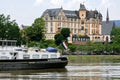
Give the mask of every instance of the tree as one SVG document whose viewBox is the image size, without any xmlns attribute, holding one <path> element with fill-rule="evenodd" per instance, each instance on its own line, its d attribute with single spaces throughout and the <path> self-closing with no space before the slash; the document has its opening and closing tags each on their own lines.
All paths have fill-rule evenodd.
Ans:
<svg viewBox="0 0 120 80">
<path fill-rule="evenodd" d="M 15 21 L 16 20 L 12 20 L 11 22 L 9 14 L 6 18 L 3 13 L 2 15 L 1 13 L 0 18 L 0 39 L 2 39 L 2 40 L 6 39 L 9 40 L 7 39 L 12 40 L 18 40 L 19 43 L 20 37 L 20 33 L 19 30 L 20 32 L 18 25 Z"/>
<path fill-rule="evenodd" d="M 55 41 L 55 43 L 57 46 L 61 44 L 62 42 L 66 40 L 67 42 L 67 39 L 70 35 L 70 29 L 68 28 L 62 28 L 61 32 L 60 33 L 55 35 L 54 37 Z"/>
<path fill-rule="evenodd" d="M 55 35 L 54 37 L 55 41 L 55 43 L 58 47 L 61 43 L 62 45 L 62 42 L 66 41 L 67 44 L 68 42 L 67 38 L 70 36 L 70 29 L 68 28 L 62 28 L 61 32 L 60 33 Z"/>
<path fill-rule="evenodd" d="M 61 44 L 64 39 L 63 35 L 61 34 L 57 34 L 54 36 L 55 42 L 55 44 L 58 46 Z"/>
<path fill-rule="evenodd" d="M 55 43 L 54 45 L 54 40 L 42 40 L 41 42 L 40 40 L 39 47 L 44 48 L 51 46 L 52 47 L 56 47 Z"/>
<path fill-rule="evenodd" d="M 72 44 L 70 44 L 69 47 L 70 51 L 72 52 L 76 51 L 76 46 Z"/>
<path fill-rule="evenodd" d="M 70 35 L 70 29 L 68 28 L 62 28 L 61 33 L 63 36 L 66 41 L 67 39 Z"/>
<path fill-rule="evenodd" d="M 119 35 L 120 35 L 120 28 L 113 28 L 111 32 L 111 36 L 115 36 L 115 37 Z"/>
<path fill-rule="evenodd" d="M 45 38 L 44 36 L 45 30 L 45 22 L 42 18 L 39 18 L 35 19 L 35 20 L 31 27 L 29 27 L 24 31 L 26 31 L 26 35 L 29 41 L 39 41 Z"/>
<path fill-rule="evenodd" d="M 120 44 L 119 46 L 120 42 L 120 28 L 113 28 L 111 32 L 112 42 L 112 44 L 111 45 L 114 52 L 115 53 L 119 53 L 120 52 L 119 48 L 120 50 Z"/>
</svg>

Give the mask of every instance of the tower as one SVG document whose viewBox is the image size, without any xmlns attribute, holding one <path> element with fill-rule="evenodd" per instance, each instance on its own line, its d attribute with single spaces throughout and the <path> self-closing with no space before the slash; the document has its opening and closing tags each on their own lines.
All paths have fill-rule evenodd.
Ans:
<svg viewBox="0 0 120 80">
<path fill-rule="evenodd" d="M 109 22 L 109 16 L 108 7 L 107 10 L 106 22 Z"/>
<path fill-rule="evenodd" d="M 86 18 L 86 9 L 84 5 L 85 4 L 80 4 L 79 14 L 79 18 L 84 19 Z"/>
</svg>

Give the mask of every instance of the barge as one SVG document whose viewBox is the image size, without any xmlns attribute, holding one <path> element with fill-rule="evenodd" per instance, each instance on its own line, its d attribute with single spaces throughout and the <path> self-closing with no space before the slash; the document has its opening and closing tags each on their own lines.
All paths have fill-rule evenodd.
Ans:
<svg viewBox="0 0 120 80">
<path fill-rule="evenodd" d="M 0 40 L 0 42 L 3 42 L 1 43 L 0 43 L 2 46 L 0 48 L 0 71 L 13 70 L 37 70 L 42 69 L 57 68 L 66 68 L 64 67 L 68 64 L 68 60 L 67 57 L 62 57 L 60 53 L 54 48 L 50 48 L 42 50 L 34 48 L 25 49 L 25 48 L 13 46 L 13 44 L 17 43 L 16 42 L 15 40 Z M 10 46 L 11 44 L 12 46 Z"/>
</svg>

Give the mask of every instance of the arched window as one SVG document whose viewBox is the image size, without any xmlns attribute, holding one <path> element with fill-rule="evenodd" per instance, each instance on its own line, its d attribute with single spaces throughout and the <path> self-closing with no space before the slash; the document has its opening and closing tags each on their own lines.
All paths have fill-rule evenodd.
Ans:
<svg viewBox="0 0 120 80">
<path fill-rule="evenodd" d="M 109 40 L 108 36 L 106 36 L 106 42 L 110 41 Z"/>
</svg>

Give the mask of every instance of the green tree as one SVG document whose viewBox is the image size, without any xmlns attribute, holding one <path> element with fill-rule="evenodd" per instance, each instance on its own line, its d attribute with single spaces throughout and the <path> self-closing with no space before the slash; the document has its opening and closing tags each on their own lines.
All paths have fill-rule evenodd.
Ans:
<svg viewBox="0 0 120 80">
<path fill-rule="evenodd" d="M 21 39 L 21 43 L 22 45 L 26 45 L 27 41 L 27 38 L 25 30 L 23 29 L 24 30 L 20 30 Z"/>
<path fill-rule="evenodd" d="M 116 54 L 120 53 L 120 44 L 119 46 L 120 42 L 120 28 L 116 28 L 114 27 L 111 32 L 112 41 L 111 48 L 115 54 L 118 53 Z"/>
<path fill-rule="evenodd" d="M 31 27 L 29 27 L 25 30 L 26 32 L 26 36 L 29 42 L 30 41 L 39 41 L 45 38 L 44 36 L 45 32 L 45 22 L 42 18 L 39 18 L 35 19 L 35 20 Z"/>
<path fill-rule="evenodd" d="M 111 36 L 115 37 L 120 35 L 120 28 L 113 28 L 111 32 Z"/>
<path fill-rule="evenodd" d="M 11 22 L 9 14 L 6 18 L 3 13 L 2 15 L 1 13 L 0 18 L 0 39 L 4 39 L 2 40 L 6 39 L 9 40 L 7 39 L 12 40 L 18 40 L 19 43 L 20 39 L 20 32 L 18 24 L 14 21 L 16 20 L 12 20 Z"/>
<path fill-rule="evenodd" d="M 70 29 L 68 28 L 62 28 L 61 33 L 63 36 L 66 41 L 67 39 L 70 35 Z"/>
<path fill-rule="evenodd" d="M 64 41 L 66 40 L 67 42 L 67 39 L 70 35 L 70 29 L 68 28 L 62 28 L 61 32 L 60 33 L 55 35 L 54 37 L 55 41 L 55 44 L 58 46 Z"/>
<path fill-rule="evenodd" d="M 61 34 L 57 34 L 54 36 L 55 42 L 55 44 L 58 46 L 63 42 L 64 38 L 65 37 Z"/>
<path fill-rule="evenodd" d="M 69 48 L 71 52 L 75 52 L 76 50 L 76 46 L 72 44 L 71 45 L 70 43 Z"/>
</svg>

